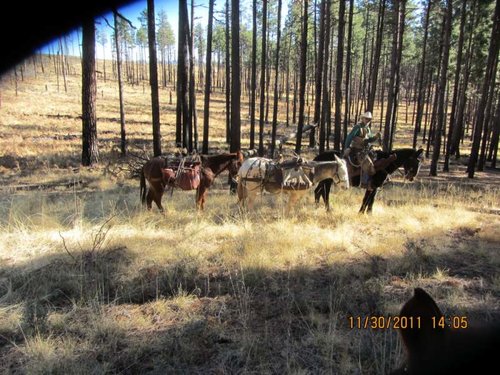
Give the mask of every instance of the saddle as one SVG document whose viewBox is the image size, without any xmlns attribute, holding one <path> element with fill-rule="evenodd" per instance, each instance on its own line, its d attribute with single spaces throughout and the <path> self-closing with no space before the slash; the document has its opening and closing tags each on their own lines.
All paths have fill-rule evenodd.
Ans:
<svg viewBox="0 0 500 375">
<path fill-rule="evenodd" d="M 302 158 L 296 158 L 291 160 L 287 160 L 280 163 L 272 163 L 267 170 L 265 181 L 278 185 L 284 190 L 305 190 L 311 188 L 313 184 L 309 176 L 314 168 L 307 165 Z"/>
<path fill-rule="evenodd" d="M 179 188 L 183 190 L 192 190 L 197 189 L 200 184 L 201 162 L 199 161 L 186 161 L 184 158 L 179 161 L 174 161 L 166 168 L 162 168 L 162 179 L 165 185 Z"/>
</svg>

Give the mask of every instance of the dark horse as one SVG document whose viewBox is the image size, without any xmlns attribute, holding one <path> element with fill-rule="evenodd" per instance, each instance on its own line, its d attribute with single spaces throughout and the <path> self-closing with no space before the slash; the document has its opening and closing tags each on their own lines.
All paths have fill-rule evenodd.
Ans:
<svg viewBox="0 0 500 375">
<path fill-rule="evenodd" d="M 382 163 L 377 168 L 377 161 L 374 168 L 378 171 L 371 178 L 370 186 L 366 190 L 359 213 L 371 213 L 374 201 L 379 188 L 384 184 L 390 174 L 394 173 L 399 167 L 404 167 L 404 178 L 412 181 L 419 171 L 421 165 L 423 149 L 416 150 L 410 148 L 406 148 L 392 151 L 388 153 L 381 151 L 376 151 L 377 157 L 376 159 Z M 331 186 L 333 181 L 329 179 L 320 182 L 315 190 L 315 200 L 317 204 L 322 196 L 327 209 L 329 209 L 329 197 Z M 327 151 L 315 157 L 314 161 L 329 161 L 335 159 L 335 155 L 339 156 L 341 154 L 336 151 Z M 348 161 L 348 170 L 351 177 L 351 186 L 359 186 L 360 178 L 359 172 L 356 174 Z"/>
<path fill-rule="evenodd" d="M 243 161 L 243 154 L 239 151 L 235 153 L 227 153 L 216 155 L 200 155 L 201 160 L 200 183 L 196 190 L 196 204 L 197 208 L 203 210 L 205 203 L 208 190 L 218 175 L 227 169 L 231 179 L 235 177 Z M 142 204 L 147 203 L 147 207 L 150 211 L 153 200 L 158 205 L 159 210 L 163 212 L 161 200 L 165 189 L 168 184 L 164 177 L 163 169 L 167 167 L 167 162 L 165 158 L 161 157 L 156 157 L 147 161 L 141 170 L 140 193 Z M 148 181 L 149 189 L 146 188 L 146 180 Z"/>
<path fill-rule="evenodd" d="M 399 315 L 400 323 L 399 331 L 407 354 L 407 360 L 405 365 L 391 374 L 402 374 L 421 375 L 436 374 L 442 375 L 451 374 L 485 374 L 494 372 L 498 365 L 498 351 L 500 347 L 500 325 L 496 324 L 486 325 L 480 325 L 470 322 L 466 314 L 445 317 L 432 297 L 421 288 L 415 288 L 413 297 L 405 303 Z"/>
</svg>

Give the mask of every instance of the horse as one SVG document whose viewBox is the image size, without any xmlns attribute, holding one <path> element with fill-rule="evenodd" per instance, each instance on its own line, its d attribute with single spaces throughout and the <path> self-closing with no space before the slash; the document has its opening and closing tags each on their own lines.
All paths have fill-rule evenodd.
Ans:
<svg viewBox="0 0 500 375">
<path fill-rule="evenodd" d="M 443 375 L 450 374 L 482 374 L 494 372 L 497 365 L 498 350 L 500 346 L 500 325 L 476 325 L 468 320 L 466 315 L 462 316 L 445 317 L 434 300 L 427 292 L 420 288 L 415 288 L 413 297 L 404 304 L 399 315 L 401 326 L 399 332 L 407 354 L 406 364 L 391 373 L 395 375 L 400 374 L 438 374 Z"/>
<path fill-rule="evenodd" d="M 265 190 L 271 193 L 286 193 L 289 197 L 286 208 L 286 213 L 289 214 L 292 206 L 298 202 L 313 185 L 320 181 L 327 179 L 340 183 L 345 189 L 349 188 L 349 182 L 346 162 L 336 156 L 333 161 L 321 162 L 313 161 L 307 162 L 299 161 L 289 161 L 282 163 L 277 163 L 270 159 L 261 157 L 254 157 L 245 160 L 238 172 L 238 184 L 237 188 L 238 198 L 238 203 L 242 208 L 246 205 L 251 209 L 257 194 Z M 295 182 L 291 184 L 287 184 L 287 179 Z"/>
<path fill-rule="evenodd" d="M 199 184 L 196 189 L 196 205 L 198 210 L 203 210 L 208 192 L 209 187 L 211 186 L 217 176 L 224 171 L 228 170 L 230 178 L 234 178 L 243 161 L 243 154 L 239 151 L 235 153 L 227 153 L 215 155 L 200 155 L 201 163 L 201 168 L 199 174 Z M 176 180 L 167 179 L 164 172 L 168 165 L 167 159 L 160 156 L 151 159 L 145 163 L 141 170 L 140 183 L 140 195 L 142 203 L 147 205 L 147 209 L 151 210 L 153 201 L 155 202 L 160 212 L 164 211 L 161 201 L 165 188 L 169 185 L 175 187 L 171 184 Z M 145 188 L 148 181 L 149 189 Z"/>
<path fill-rule="evenodd" d="M 416 150 L 409 148 L 392 150 L 391 152 L 376 151 L 376 160 L 374 164 L 376 172 L 371 178 L 371 182 L 366 190 L 359 213 L 371 213 L 374 201 L 379 188 L 385 183 L 389 175 L 396 171 L 400 167 L 404 167 L 404 178 L 412 182 L 420 170 L 423 157 L 423 149 Z M 328 211 L 329 209 L 329 197 L 332 181 L 330 180 L 324 180 L 319 183 L 315 190 L 315 201 L 318 205 L 321 196 Z M 349 161 L 348 168 L 350 179 L 352 186 L 359 186 L 360 178 L 359 169 L 357 172 Z M 339 157 L 340 152 L 334 151 L 328 151 L 318 155 L 313 159 L 316 161 L 333 160 Z"/>
</svg>

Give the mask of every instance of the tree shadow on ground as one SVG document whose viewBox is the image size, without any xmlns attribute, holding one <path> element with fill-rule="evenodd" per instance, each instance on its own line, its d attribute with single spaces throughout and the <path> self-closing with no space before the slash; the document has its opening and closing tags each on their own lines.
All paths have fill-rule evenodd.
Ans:
<svg viewBox="0 0 500 375">
<path fill-rule="evenodd" d="M 70 371 L 81 366 L 96 373 L 290 373 L 303 371 L 310 373 L 355 373 L 382 374 L 397 366 L 401 359 L 401 347 L 395 330 L 357 326 L 357 318 L 395 315 L 417 285 L 429 290 L 448 315 L 467 314 L 471 320 L 492 321 L 500 317 L 500 294 L 495 285 L 500 270 L 490 260 L 500 240 L 492 239 L 482 251 L 476 251 L 476 232 L 463 233 L 461 248 L 429 249 L 425 244 L 447 234 L 441 233 L 405 245 L 405 253 L 394 256 L 345 257 L 345 261 L 319 264 L 314 268 L 298 265 L 283 270 L 223 264 L 223 259 L 216 256 L 210 259 L 208 268 L 184 260 L 147 266 L 131 271 L 138 256 L 124 247 L 36 257 L 26 264 L 0 265 L 0 302 L 2 310 L 22 306 L 20 325 L 0 332 L 0 355 L 13 370 L 23 372 L 35 363 L 15 350 L 38 338 L 59 338 L 56 347 L 64 345 L 64 340 L 77 342 L 81 349 L 77 349 L 57 366 L 49 359 L 39 360 L 43 366 L 56 366 L 57 372 Z M 52 317 L 57 313 L 66 316 L 64 327 L 54 326 Z"/>
</svg>

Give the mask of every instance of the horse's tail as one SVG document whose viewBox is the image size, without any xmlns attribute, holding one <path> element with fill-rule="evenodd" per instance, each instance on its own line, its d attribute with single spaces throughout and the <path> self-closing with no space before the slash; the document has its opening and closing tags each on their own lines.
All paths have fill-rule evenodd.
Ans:
<svg viewBox="0 0 500 375">
<path fill-rule="evenodd" d="M 146 183 L 145 179 L 144 170 L 145 169 L 141 168 L 140 183 L 140 195 L 141 201 L 144 205 L 146 202 Z"/>
</svg>

